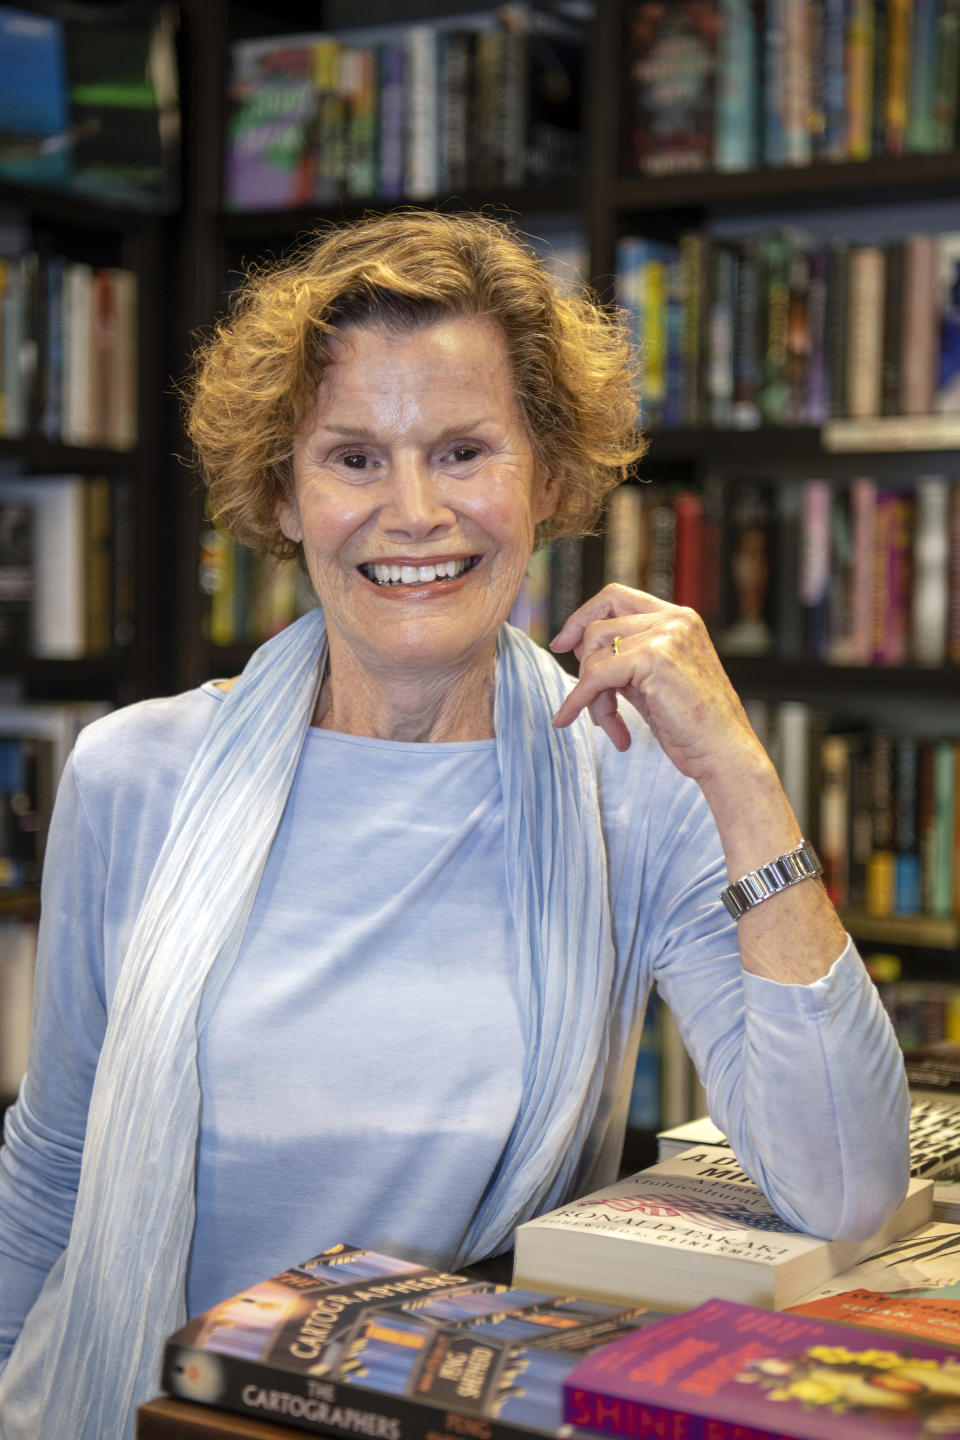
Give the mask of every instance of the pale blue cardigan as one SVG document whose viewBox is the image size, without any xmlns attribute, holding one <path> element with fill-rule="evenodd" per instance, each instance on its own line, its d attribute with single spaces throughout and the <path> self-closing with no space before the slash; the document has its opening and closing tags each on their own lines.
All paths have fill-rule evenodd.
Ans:
<svg viewBox="0 0 960 1440">
<path fill-rule="evenodd" d="M 510 831 L 504 812 L 496 746 L 399 746 L 314 733 L 309 736 L 228 992 L 217 1050 L 216 1124 L 200 1125 L 196 1177 L 199 1212 L 188 1276 L 191 1303 L 202 1307 L 336 1239 L 390 1245 L 443 1265 L 469 1258 L 492 1168 L 508 1139 L 524 1083 L 524 1015 L 532 1006 L 518 986 L 518 901 L 509 897 L 510 858 L 525 849 L 555 852 L 548 833 Z M 677 774 L 638 720 L 627 756 L 586 737 L 578 763 L 592 768 L 596 826 L 586 837 L 604 853 L 595 883 L 609 896 L 612 965 L 601 1015 L 600 1093 L 567 1157 L 567 1171 L 532 1204 L 542 1209 L 568 1190 L 605 1183 L 615 1170 L 632 1056 L 646 992 L 655 979 L 678 1017 L 707 1087 L 714 1116 L 734 1141 L 742 1162 L 789 1221 L 819 1234 L 870 1233 L 901 1196 L 906 1176 L 906 1098 L 896 1041 L 851 945 L 825 980 L 809 987 L 782 986 L 740 973 L 733 928 L 716 897 L 725 877 L 715 827 L 697 788 Z M 69 1233 L 91 1082 L 129 935 L 188 766 L 226 701 L 209 688 L 119 712 L 85 732 L 58 801 L 45 888 L 39 1000 L 30 1074 L 0 1157 L 0 1365 Z M 409 984 L 427 985 L 415 948 L 465 948 L 487 981 L 463 997 L 480 1034 L 502 1014 L 501 1043 L 484 1068 L 483 1047 L 466 1045 L 448 997 L 439 997 L 430 1053 L 413 1052 L 404 1088 L 435 1094 L 439 1110 L 485 1083 L 488 1103 L 467 1108 L 475 1128 L 435 1126 L 426 1172 L 417 1140 L 390 1155 L 385 1208 L 403 1218 L 398 1235 L 341 1233 L 344 1215 L 372 1224 L 370 1169 L 357 1176 L 357 1137 L 330 1133 L 315 1150 L 305 1150 L 297 1125 L 286 1126 L 286 1148 L 276 1140 L 284 1117 L 308 1101 L 282 1079 L 272 1116 L 250 1097 L 272 1092 L 257 1070 L 257 1034 L 230 1031 L 230 1017 L 256 1014 L 256 996 L 297 974 L 297 923 L 284 931 L 282 973 L 266 972 L 271 916 L 289 917 L 332 845 L 345 867 L 362 865 L 371 809 L 390 804 L 416 817 L 424 805 L 447 817 L 425 847 L 375 845 L 347 904 L 357 910 L 355 955 L 345 931 L 347 989 L 339 988 L 333 1016 L 320 986 L 313 1023 L 321 1051 L 325 1029 L 386 981 L 389 956 L 364 944 L 365 906 L 407 884 L 418 866 L 436 868 L 433 906 L 411 899 Z M 303 997 L 295 990 L 272 1006 L 271 1078 L 277 1076 L 278 1035 L 304 1033 Z M 366 1035 L 370 1056 L 397 1052 L 397 1015 L 380 1008 Z M 29 1436 L 24 1385 L 6 1407 L 0 1379 L 0 1437 Z M 218 1177 L 236 1176 L 247 1153 L 245 1194 L 224 1196 Z M 317 947 L 307 905 L 299 931 L 304 956 Z M 480 1247 L 494 1250 L 523 1211 L 518 1208 Z M 553 667 L 560 694 L 569 682 L 540 651 L 532 663 Z M 578 873 L 577 904 L 590 894 L 590 876 Z M 561 1008 L 579 976 L 556 989 Z M 427 1109 L 412 1106 L 414 1125 L 426 1126 Z M 479 908 L 457 921 L 468 894 Z M 210 1061 L 201 1035 L 199 1074 Z M 84 1435 L 108 1434 L 95 1418 Z M 157 1169 L 150 1183 L 164 1188 L 164 1169 Z M 324 1132 L 312 1115 L 306 1133 Z M 328 1215 L 319 1196 L 333 1192 Z"/>
</svg>

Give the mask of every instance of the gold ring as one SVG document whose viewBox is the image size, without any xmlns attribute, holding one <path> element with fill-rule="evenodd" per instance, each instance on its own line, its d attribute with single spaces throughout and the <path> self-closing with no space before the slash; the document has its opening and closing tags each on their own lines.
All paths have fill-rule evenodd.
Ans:
<svg viewBox="0 0 960 1440">
<path fill-rule="evenodd" d="M 619 656 L 620 652 L 620 645 L 622 637 L 618 635 L 614 637 L 614 638 L 611 644 L 611 650 L 615 656 Z"/>
</svg>

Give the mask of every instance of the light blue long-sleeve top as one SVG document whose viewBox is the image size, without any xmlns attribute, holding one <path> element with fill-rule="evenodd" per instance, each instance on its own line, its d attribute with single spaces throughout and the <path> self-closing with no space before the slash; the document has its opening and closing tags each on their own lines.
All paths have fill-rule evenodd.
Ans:
<svg viewBox="0 0 960 1440">
<path fill-rule="evenodd" d="M 495 741 L 413 745 L 313 730 L 308 737 L 236 965 L 200 1043 L 201 1119 L 197 1161 L 197 1219 L 187 1282 L 191 1314 L 340 1240 L 447 1266 L 484 1190 L 516 1115 L 522 1076 L 521 1026 L 514 977 L 517 945 L 507 902 L 503 817 Z M 584 1190 L 615 1177 L 644 999 L 655 981 L 674 1013 L 707 1090 L 712 1115 L 732 1140 L 741 1162 L 788 1221 L 818 1235 L 869 1235 L 901 1199 L 907 1179 L 907 1093 L 896 1038 L 851 942 L 825 978 L 809 986 L 782 985 L 741 971 L 734 927 L 717 898 L 726 878 L 716 826 L 696 784 L 680 776 L 636 716 L 628 753 L 596 747 L 617 961 L 610 1015 L 610 1056 L 601 1106 L 587 1142 Z M 223 694 L 212 684 L 175 698 L 142 702 L 85 729 L 60 786 L 48 843 L 30 1067 L 0 1150 L 0 1369 L 70 1228 L 91 1084 L 122 957 L 183 777 Z"/>
</svg>

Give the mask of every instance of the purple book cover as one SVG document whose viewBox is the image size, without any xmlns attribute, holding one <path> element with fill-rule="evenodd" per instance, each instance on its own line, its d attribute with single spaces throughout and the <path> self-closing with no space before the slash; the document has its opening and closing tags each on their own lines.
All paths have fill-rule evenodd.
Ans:
<svg viewBox="0 0 960 1440">
<path fill-rule="evenodd" d="M 565 1381 L 565 1421 L 599 1433 L 644 1437 L 681 1434 L 689 1440 L 728 1440 L 736 1434 L 755 1440 L 770 1436 L 809 1440 L 848 1440 L 960 1435 L 960 1357 L 950 1349 L 882 1332 L 712 1299 L 690 1311 L 615 1341 L 584 1359 Z M 688 1417 L 679 1429 L 667 1422 L 676 1415 Z"/>
</svg>

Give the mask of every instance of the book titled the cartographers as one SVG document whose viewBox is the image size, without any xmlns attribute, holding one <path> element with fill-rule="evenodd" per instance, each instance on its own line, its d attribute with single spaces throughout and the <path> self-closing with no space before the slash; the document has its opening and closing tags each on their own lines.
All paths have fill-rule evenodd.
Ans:
<svg viewBox="0 0 960 1440">
<path fill-rule="evenodd" d="M 422 1440 L 449 1436 L 469 1440 L 514 1440 L 519 1433 L 555 1434 L 562 1425 L 563 1381 L 580 1360 L 598 1346 L 661 1317 L 655 1312 L 545 1294 L 451 1274 L 343 1243 L 221 1302 L 172 1335 L 165 1348 L 163 1386 L 168 1395 L 317 1432 L 382 1440 Z"/>
</svg>

